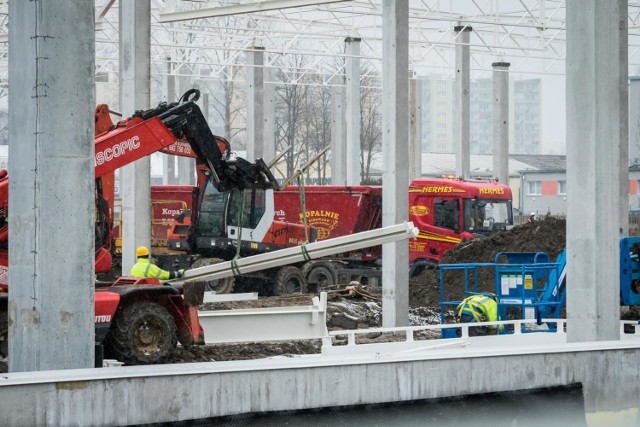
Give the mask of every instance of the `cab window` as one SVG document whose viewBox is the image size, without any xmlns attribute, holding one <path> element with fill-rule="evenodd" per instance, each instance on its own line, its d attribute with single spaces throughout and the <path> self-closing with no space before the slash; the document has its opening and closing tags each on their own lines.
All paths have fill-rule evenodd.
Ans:
<svg viewBox="0 0 640 427">
<path fill-rule="evenodd" d="M 229 223 L 233 226 L 239 226 L 243 228 L 255 228 L 265 212 L 265 190 L 260 189 L 258 190 L 234 190 L 231 196 L 231 203 L 229 213 Z"/>
<path fill-rule="evenodd" d="M 436 200 L 434 203 L 434 225 L 438 227 L 447 228 L 458 232 L 459 228 L 458 220 L 459 214 L 459 208 L 456 200 L 451 200 L 447 201 L 441 200 Z"/>
</svg>

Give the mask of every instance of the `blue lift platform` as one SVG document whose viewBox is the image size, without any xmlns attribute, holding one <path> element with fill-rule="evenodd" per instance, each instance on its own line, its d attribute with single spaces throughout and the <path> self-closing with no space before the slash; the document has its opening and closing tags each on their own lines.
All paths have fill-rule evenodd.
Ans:
<svg viewBox="0 0 640 427">
<path fill-rule="evenodd" d="M 480 290 L 479 276 L 482 270 L 492 271 L 494 283 L 494 291 L 489 293 L 497 297 L 499 319 L 503 320 L 514 319 L 536 319 L 538 325 L 543 324 L 543 319 L 559 319 L 566 302 L 566 248 L 558 256 L 554 262 L 550 261 L 548 254 L 541 252 L 499 252 L 492 263 L 440 264 L 440 308 L 441 324 L 446 323 L 445 318 L 448 310 L 455 310 L 464 298 L 476 294 L 489 294 Z M 640 237 L 625 237 L 620 240 L 620 303 L 627 306 L 640 305 Z M 462 295 L 460 300 L 445 301 L 445 275 L 455 271 L 463 272 Z M 549 331 L 554 331 L 555 324 L 548 323 Z M 513 332 L 506 329 L 500 329 L 500 334 Z M 449 335 L 455 334 L 456 330 L 450 330 Z"/>
</svg>

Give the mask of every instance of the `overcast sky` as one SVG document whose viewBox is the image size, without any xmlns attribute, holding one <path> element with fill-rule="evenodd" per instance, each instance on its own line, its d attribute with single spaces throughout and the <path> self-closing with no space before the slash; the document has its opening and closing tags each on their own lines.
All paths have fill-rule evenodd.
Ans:
<svg viewBox="0 0 640 427">
<path fill-rule="evenodd" d="M 541 154 L 566 154 L 566 115 L 565 106 L 566 102 L 565 87 L 565 76 L 548 75 L 542 77 L 542 131 Z"/>
</svg>

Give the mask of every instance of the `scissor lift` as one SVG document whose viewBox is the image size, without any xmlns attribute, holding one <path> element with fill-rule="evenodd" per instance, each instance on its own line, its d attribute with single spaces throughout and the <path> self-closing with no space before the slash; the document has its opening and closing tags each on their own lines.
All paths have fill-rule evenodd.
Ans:
<svg viewBox="0 0 640 427">
<path fill-rule="evenodd" d="M 454 308 L 465 298 L 474 294 L 482 294 L 479 290 L 478 276 L 481 269 L 493 269 L 495 284 L 494 294 L 498 300 L 498 313 L 501 320 L 520 319 L 536 319 L 538 325 L 544 324 L 543 319 L 559 319 L 566 302 L 566 249 L 560 253 L 555 262 L 550 262 L 547 254 L 543 252 L 529 253 L 504 252 L 496 254 L 495 263 L 441 264 L 440 269 L 440 293 L 441 323 L 445 323 L 446 308 Z M 620 239 L 620 304 L 624 306 L 640 305 L 640 237 L 625 237 Z M 444 278 L 446 273 L 453 271 L 464 271 L 462 299 L 454 301 L 444 301 Z M 554 331 L 556 323 L 548 322 L 548 331 Z M 500 333 L 512 332 L 507 328 L 499 329 Z M 455 336 L 455 331 L 444 334 Z"/>
<path fill-rule="evenodd" d="M 481 271 L 485 269 L 492 270 L 494 283 L 493 295 L 497 296 L 498 312 L 500 320 L 519 319 L 538 319 L 538 324 L 542 325 L 542 318 L 558 318 L 565 301 L 564 284 L 566 261 L 564 250 L 555 262 L 550 262 L 548 254 L 541 252 L 502 252 L 497 254 L 493 263 L 440 264 L 440 293 L 441 323 L 445 324 L 445 316 L 447 309 L 455 309 L 465 297 L 477 294 L 486 294 L 486 292 L 480 292 L 478 279 Z M 444 301 L 444 291 L 445 275 L 452 271 L 460 271 L 464 273 L 462 297 L 460 300 Z M 513 331 L 506 328 L 499 328 L 500 333 L 508 333 Z M 549 330 L 554 330 L 556 323 L 548 325 Z M 452 336 L 456 331 L 447 333 Z"/>
</svg>

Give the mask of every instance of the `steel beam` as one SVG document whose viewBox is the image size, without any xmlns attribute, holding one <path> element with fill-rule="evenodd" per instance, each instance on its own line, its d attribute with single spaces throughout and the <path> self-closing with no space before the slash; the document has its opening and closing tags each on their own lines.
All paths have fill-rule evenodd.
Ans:
<svg viewBox="0 0 640 427">
<path fill-rule="evenodd" d="M 245 14 L 275 10 L 280 10 L 325 4 L 345 2 L 349 0 L 267 0 L 241 4 L 225 6 L 205 7 L 193 10 L 189 10 L 166 12 L 160 13 L 159 18 L 159 22 L 171 22 L 218 17 Z"/>
</svg>

